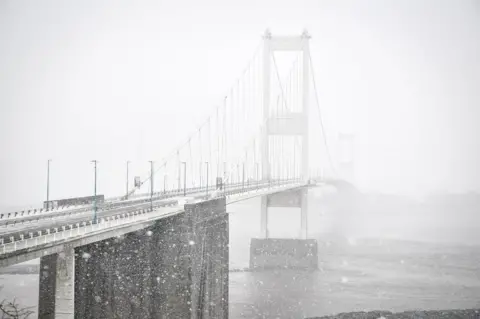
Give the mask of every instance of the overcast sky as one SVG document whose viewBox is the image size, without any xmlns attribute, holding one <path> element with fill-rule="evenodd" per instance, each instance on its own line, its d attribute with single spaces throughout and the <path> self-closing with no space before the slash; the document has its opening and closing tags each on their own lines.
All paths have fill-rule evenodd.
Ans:
<svg viewBox="0 0 480 319">
<path fill-rule="evenodd" d="M 148 170 L 147 159 L 160 159 L 185 139 L 192 129 L 214 109 L 250 59 L 266 27 L 274 34 L 300 34 L 305 27 L 311 34 L 311 52 L 327 129 L 331 137 L 342 131 L 355 132 L 355 160 L 356 182 L 362 190 L 420 194 L 441 191 L 480 191 L 480 130 L 477 123 L 480 118 L 480 2 L 475 0 L 339 1 L 305 0 L 179 1 L 24 1 L 2 0 L 0 6 L 0 207 L 37 203 L 45 198 L 46 160 L 52 157 L 51 198 L 91 195 L 93 176 L 91 158 L 100 160 L 99 192 L 109 195 L 123 194 L 125 160 L 132 160 L 134 173 Z"/>
</svg>

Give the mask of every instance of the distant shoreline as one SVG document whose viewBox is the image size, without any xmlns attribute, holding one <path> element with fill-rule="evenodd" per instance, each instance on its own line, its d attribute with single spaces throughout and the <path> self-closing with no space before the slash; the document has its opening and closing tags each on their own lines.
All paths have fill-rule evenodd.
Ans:
<svg viewBox="0 0 480 319">
<path fill-rule="evenodd" d="M 35 264 L 31 264 L 29 265 L 15 265 L 4 268 L 0 268 L 0 275 L 8 274 L 9 275 L 13 275 L 34 274 L 39 274 L 40 268 L 40 266 Z"/>
<path fill-rule="evenodd" d="M 399 319 L 412 319 L 410 318 L 434 319 L 463 318 L 480 319 L 480 309 L 456 309 L 454 310 L 425 310 L 407 311 L 395 313 L 387 311 L 354 312 L 346 313 L 341 313 L 334 315 L 306 318 L 309 319 L 362 319 L 369 318 Z"/>
</svg>

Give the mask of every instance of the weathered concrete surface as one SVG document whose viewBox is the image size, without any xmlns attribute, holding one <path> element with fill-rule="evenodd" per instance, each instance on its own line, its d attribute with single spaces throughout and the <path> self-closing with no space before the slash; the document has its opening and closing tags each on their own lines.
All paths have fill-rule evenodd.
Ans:
<svg viewBox="0 0 480 319">
<path fill-rule="evenodd" d="M 190 235 L 191 253 L 192 294 L 191 296 L 193 313 L 191 319 L 210 318 L 228 318 L 228 297 L 229 235 L 228 214 L 226 214 L 225 200 L 214 200 L 197 204 L 185 205 L 185 209 L 186 215 L 192 228 Z"/>
<path fill-rule="evenodd" d="M 228 318 L 228 217 L 226 213 L 225 198 L 196 204 L 185 205 L 185 213 L 159 220 L 154 226 L 117 238 L 110 239 L 76 248 L 75 289 L 75 318 L 89 319 L 98 318 Z"/>
<path fill-rule="evenodd" d="M 67 247 L 64 252 L 59 253 L 42 257 L 40 263 L 39 298 L 39 319 L 48 319 L 52 318 L 63 319 L 74 319 L 74 249 Z"/>
<path fill-rule="evenodd" d="M 39 289 L 39 294 L 38 319 L 47 319 L 54 318 L 55 310 L 55 295 L 56 275 L 56 271 L 57 253 L 52 255 L 48 255 L 40 259 Z"/>
<path fill-rule="evenodd" d="M 251 240 L 250 251 L 250 269 L 273 269 L 277 268 L 296 269 L 318 269 L 318 254 L 317 241 L 314 239 L 257 239 L 255 238 Z"/>
<path fill-rule="evenodd" d="M 309 318 L 312 319 L 376 319 L 380 318 L 385 319 L 451 319 L 458 319 L 462 318 L 469 319 L 476 319 L 480 318 L 480 309 L 466 309 L 464 310 L 451 310 L 421 311 L 423 310 L 415 311 L 409 311 L 394 313 L 387 311 L 356 312 L 335 314 L 337 315 Z"/>
</svg>

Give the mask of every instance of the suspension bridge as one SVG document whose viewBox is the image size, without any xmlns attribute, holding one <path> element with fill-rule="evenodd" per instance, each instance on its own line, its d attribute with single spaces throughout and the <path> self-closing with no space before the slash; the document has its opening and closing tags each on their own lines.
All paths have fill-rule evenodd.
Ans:
<svg viewBox="0 0 480 319">
<path fill-rule="evenodd" d="M 225 205 L 261 196 L 261 238 L 252 239 L 250 263 L 252 268 L 270 267 L 280 263 L 296 266 L 316 268 L 317 263 L 316 242 L 308 238 L 307 189 L 339 180 L 328 145 L 321 114 L 309 45 L 310 35 L 305 31 L 299 36 L 274 36 L 267 30 L 249 63 L 213 112 L 192 133 L 185 142 L 158 162 L 151 162 L 150 170 L 132 186 L 127 185 L 125 194 L 87 204 L 53 207 L 48 200 L 46 207 L 33 210 L 2 213 L 0 217 L 0 268 L 41 257 L 39 318 L 110 317 L 122 309 L 123 305 L 101 305 L 93 299 L 92 294 L 106 300 L 111 293 L 103 286 L 114 284 L 113 271 L 135 278 L 149 289 L 140 293 L 146 301 L 135 306 L 134 317 L 153 318 L 157 310 L 175 317 L 208 318 L 228 318 L 228 216 Z M 269 207 L 296 207 L 301 209 L 301 228 L 297 241 L 270 241 L 268 229 Z M 277 54 L 287 51 L 293 62 L 285 75 L 280 71 Z M 279 245 L 294 252 L 295 257 L 280 260 L 271 254 Z M 88 251 L 97 251 L 96 258 L 90 258 Z M 312 161 L 312 147 L 319 156 Z M 159 176 L 164 180 L 160 185 L 154 185 Z M 179 296 L 175 303 L 169 299 L 172 295 Z M 132 275 L 132 268 L 139 271 Z"/>
</svg>

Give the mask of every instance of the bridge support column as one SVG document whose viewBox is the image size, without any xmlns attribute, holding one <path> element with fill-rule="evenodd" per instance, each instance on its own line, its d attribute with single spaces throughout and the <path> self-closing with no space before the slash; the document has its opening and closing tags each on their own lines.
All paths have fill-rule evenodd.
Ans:
<svg viewBox="0 0 480 319">
<path fill-rule="evenodd" d="M 185 211 L 159 220 L 153 225 L 141 230 L 76 248 L 77 254 L 76 265 L 75 310 L 76 318 L 128 319 L 135 318 L 149 319 L 158 318 L 207 319 L 228 318 L 228 304 L 229 228 L 225 197 L 193 204 L 185 204 Z"/>
<path fill-rule="evenodd" d="M 75 263 L 74 252 L 74 248 L 67 248 L 62 252 L 45 256 L 41 258 L 40 265 L 39 304 L 39 319 L 74 319 L 74 275 L 75 271 L 74 267 Z"/>
<path fill-rule="evenodd" d="M 303 239 L 307 239 L 308 233 L 308 191 L 304 191 L 299 194 L 300 198 L 301 214 L 301 221 L 300 238 Z"/>
<path fill-rule="evenodd" d="M 268 201 L 267 196 L 262 196 L 261 201 L 261 233 L 260 237 L 263 238 L 267 238 L 269 237 L 268 228 Z"/>
<path fill-rule="evenodd" d="M 255 238 L 251 240 L 250 253 L 250 269 L 256 269 L 283 268 L 293 268 L 316 269 L 318 263 L 317 242 L 313 239 L 307 239 L 308 235 L 308 190 L 304 189 L 289 191 L 263 196 L 261 200 L 261 238 Z M 269 217 L 268 212 L 269 207 L 285 207 L 300 208 L 301 212 L 301 225 L 298 239 L 274 239 L 270 238 L 268 228 L 268 221 Z"/>
<path fill-rule="evenodd" d="M 228 318 L 228 308 L 229 254 L 229 226 L 225 198 L 208 201 L 195 204 L 189 204 L 185 205 L 185 214 L 192 228 L 189 236 L 191 265 L 190 263 L 191 283 L 191 297 L 192 319 L 209 318 L 215 319 Z"/>
<path fill-rule="evenodd" d="M 269 234 L 268 225 L 269 217 L 268 213 L 269 207 L 284 207 L 301 208 L 301 227 L 299 237 L 301 239 L 307 239 L 308 225 L 308 217 L 307 219 L 308 211 L 308 190 L 298 190 L 296 191 L 288 191 L 280 193 L 270 195 L 262 196 L 261 201 L 261 229 L 260 238 L 269 238 Z"/>
</svg>

